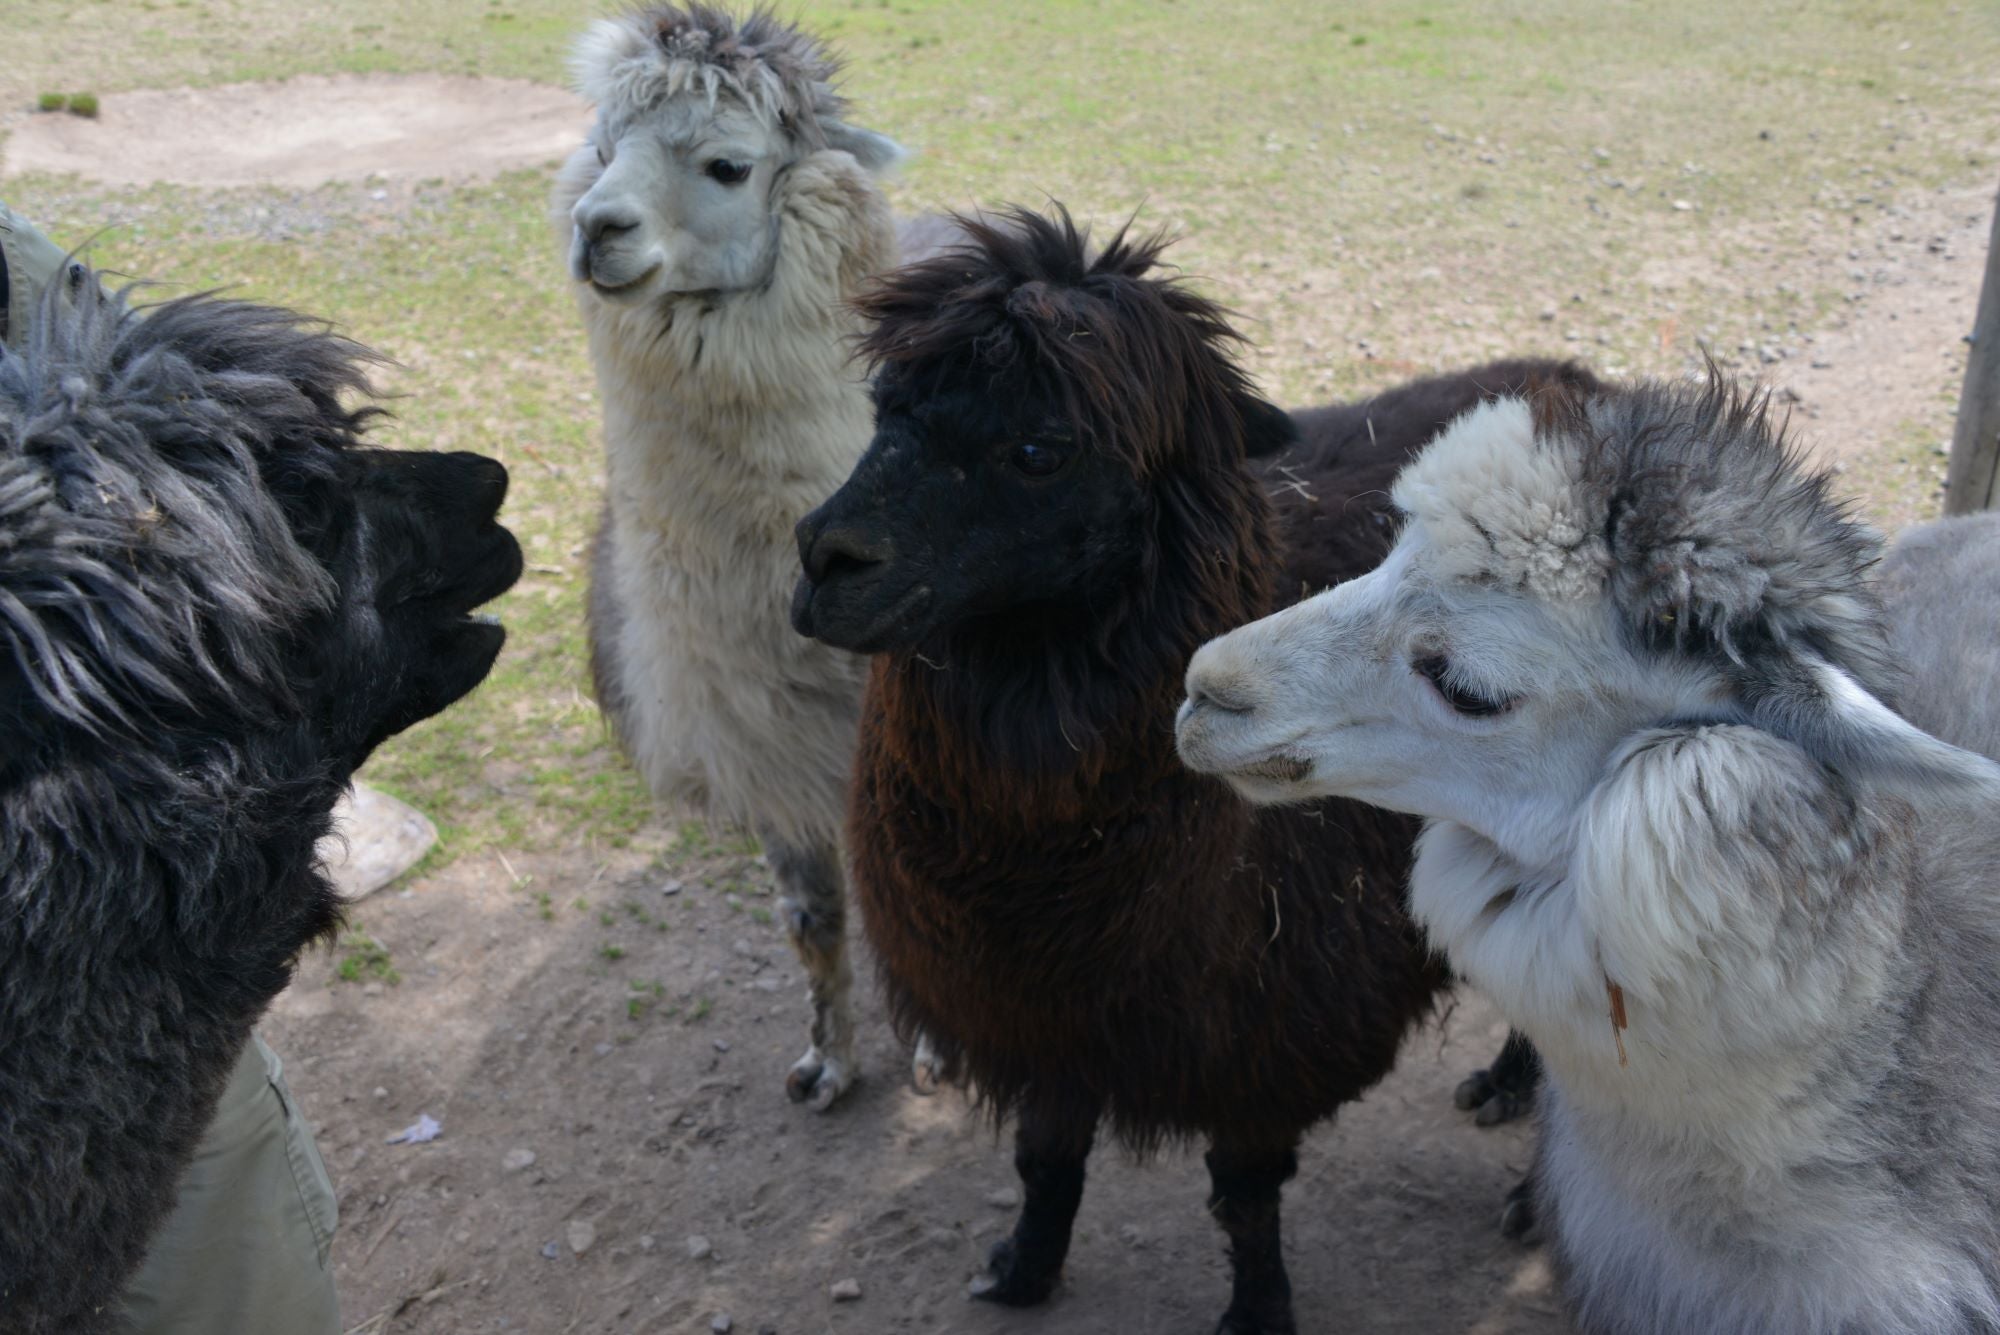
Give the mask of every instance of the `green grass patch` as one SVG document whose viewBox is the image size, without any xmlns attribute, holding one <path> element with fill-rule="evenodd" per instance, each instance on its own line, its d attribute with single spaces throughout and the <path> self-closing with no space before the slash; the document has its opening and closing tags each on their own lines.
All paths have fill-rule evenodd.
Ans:
<svg viewBox="0 0 2000 1335">
<path fill-rule="evenodd" d="M 391 985 L 400 984 L 401 976 L 394 966 L 389 951 L 372 937 L 357 928 L 343 933 L 337 945 L 341 957 L 335 969 L 335 976 L 342 981 L 350 983 L 382 982 Z"/>
</svg>

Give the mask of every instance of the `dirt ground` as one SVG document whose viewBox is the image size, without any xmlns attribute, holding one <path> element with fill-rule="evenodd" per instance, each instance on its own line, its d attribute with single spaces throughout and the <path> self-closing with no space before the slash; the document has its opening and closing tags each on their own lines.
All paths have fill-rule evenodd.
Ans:
<svg viewBox="0 0 2000 1335">
<path fill-rule="evenodd" d="M 128 92 L 105 100 L 97 118 L 41 113 L 15 118 L 0 163 L 9 175 L 38 171 L 71 172 L 111 185 L 142 185 L 160 181 L 213 188 L 267 184 L 308 187 L 330 181 L 480 179 L 503 170 L 561 159 L 575 147 L 590 119 L 583 102 L 564 90 L 528 81 L 422 74 L 293 78 L 283 82 Z"/>
<path fill-rule="evenodd" d="M 690 829 L 668 860 L 590 848 L 526 860 L 477 855 L 362 902 L 354 914 L 398 976 L 337 977 L 349 950 L 311 956 L 265 1026 L 318 1133 L 342 1200 L 336 1263 L 350 1333 L 595 1332 L 1031 1332 L 1066 1335 L 1207 1331 L 1226 1300 L 1226 1269 L 1198 1155 L 1181 1151 L 1145 1165 L 1099 1150 L 1063 1287 L 1045 1310 L 1016 1314 L 968 1302 L 964 1286 L 1010 1221 L 1015 1186 L 1008 1147 L 953 1094 L 918 1096 L 870 986 L 860 988 L 865 1083 L 827 1116 L 787 1104 L 781 1077 L 804 1040 L 803 976 L 770 912 L 770 875 L 757 859 Z M 1525 1335 L 1563 1331 L 1540 1254 L 1498 1236 L 1500 1198 L 1528 1159 L 1529 1129 L 1476 1130 L 1449 1102 L 1453 1083 L 1496 1051 L 1505 1026 L 1469 994 L 1410 1044 L 1393 1078 L 1309 1141 L 1287 1200 L 1288 1251 L 1302 1330 Z M 7 152 L 12 170 L 50 164 L 123 183 L 146 173 L 205 184 L 458 175 L 550 160 L 572 143 L 578 112 L 566 95 L 468 79 L 410 81 L 297 80 L 287 86 L 288 108 L 313 89 L 327 99 L 321 114 L 276 124 L 244 89 L 120 97 L 97 124 L 56 116 L 17 121 Z M 1831 281 L 1849 292 L 1844 306 L 1770 356 L 1764 371 L 1795 402 L 1806 443 L 1858 479 L 1893 480 L 1898 496 L 1932 490 L 1978 281 L 1991 199 L 1971 191 L 1904 199 L 1860 229 L 1834 223 L 1851 242 Z M 385 1142 L 424 1114 L 443 1126 L 428 1144 Z M 316 133 L 287 127 L 337 119 L 337 153 Z M 1755 348 L 1719 350 L 1749 365 L 1767 361 Z M 1898 523 L 1922 507 L 1900 501 L 1882 517 Z M 831 1286 L 856 1280 L 860 1298 L 836 1301 Z"/>
</svg>

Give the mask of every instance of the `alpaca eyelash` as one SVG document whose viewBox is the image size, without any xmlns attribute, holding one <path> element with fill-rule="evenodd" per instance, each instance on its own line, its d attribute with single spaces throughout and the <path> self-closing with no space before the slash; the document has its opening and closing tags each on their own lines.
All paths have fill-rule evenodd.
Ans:
<svg viewBox="0 0 2000 1335">
<path fill-rule="evenodd" d="M 1449 660 L 1441 655 L 1429 655 L 1412 662 L 1413 669 L 1426 678 L 1450 707 L 1459 714 L 1472 717 L 1491 717 L 1511 708 L 1512 701 L 1487 697 L 1451 679 Z"/>
</svg>

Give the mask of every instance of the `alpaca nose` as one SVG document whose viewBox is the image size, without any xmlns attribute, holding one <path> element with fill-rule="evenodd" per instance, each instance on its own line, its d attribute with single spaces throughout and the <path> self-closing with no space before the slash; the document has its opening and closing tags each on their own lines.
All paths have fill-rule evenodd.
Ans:
<svg viewBox="0 0 2000 1335">
<path fill-rule="evenodd" d="M 1186 686 L 1187 704 L 1190 709 L 1207 708 L 1230 714 L 1251 714 L 1256 707 L 1240 682 L 1219 679 L 1212 675 L 1191 675 Z"/>
<path fill-rule="evenodd" d="M 594 202 L 587 198 L 578 203 L 573 212 L 573 221 L 587 251 L 637 229 L 640 221 L 635 211 L 626 206 L 611 202 Z"/>
<path fill-rule="evenodd" d="M 886 562 L 893 555 L 893 549 L 887 538 L 871 536 L 852 526 L 835 524 L 811 533 L 807 531 L 808 520 L 801 523 L 799 533 L 802 563 L 810 583 L 818 585 L 835 576 L 852 573 Z"/>
</svg>

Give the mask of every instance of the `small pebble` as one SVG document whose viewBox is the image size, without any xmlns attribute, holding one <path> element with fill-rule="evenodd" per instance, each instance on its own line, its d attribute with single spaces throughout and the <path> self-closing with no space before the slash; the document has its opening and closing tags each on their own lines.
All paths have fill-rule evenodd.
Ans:
<svg viewBox="0 0 2000 1335">
<path fill-rule="evenodd" d="M 986 1198 L 988 1204 L 997 1209 L 1014 1209 L 1020 1204 L 1020 1195 L 1016 1188 L 1010 1186 L 997 1189 L 989 1193 Z"/>
<path fill-rule="evenodd" d="M 594 1052 L 600 1057 L 608 1055 L 614 1050 L 614 1045 L 608 1042 L 601 1042 L 595 1045 Z"/>
<path fill-rule="evenodd" d="M 593 1224 L 586 1221 L 579 1220 L 570 1222 L 566 1229 L 566 1237 L 572 1251 L 578 1255 L 582 1255 L 589 1250 L 596 1240 L 596 1231 Z"/>
<path fill-rule="evenodd" d="M 539 1253 L 546 1259 L 553 1260 L 558 1258 L 560 1250 L 557 1242 L 551 1240 L 542 1246 Z"/>
<path fill-rule="evenodd" d="M 713 1049 L 719 1053 L 726 1053 L 731 1050 L 731 1045 L 729 1041 L 725 1039 L 717 1039 L 712 1042 Z"/>
<path fill-rule="evenodd" d="M 726 1313 L 716 1313 L 710 1321 L 710 1330 L 716 1335 L 728 1335 L 733 1329 L 733 1319 Z"/>
<path fill-rule="evenodd" d="M 686 1240 L 685 1244 L 687 1253 L 690 1259 L 698 1261 L 708 1258 L 712 1253 L 713 1249 L 710 1240 L 704 1236 L 698 1235 L 691 1235 Z"/>
<path fill-rule="evenodd" d="M 683 882 L 678 879 L 669 879 L 660 888 L 661 893 L 666 896 L 678 895 L 684 888 Z"/>
<path fill-rule="evenodd" d="M 829 1290 L 833 1299 L 838 1302 L 856 1301 L 862 1297 L 862 1289 L 857 1279 L 847 1278 L 832 1283 Z"/>
<path fill-rule="evenodd" d="M 503 1159 L 503 1171 L 510 1173 L 517 1173 L 535 1165 L 538 1156 L 531 1150 L 518 1148 L 508 1152 Z"/>
<path fill-rule="evenodd" d="M 652 1252 L 656 1247 L 657 1243 L 655 1237 L 650 1234 L 643 1234 L 639 1236 L 638 1244 L 642 1252 Z"/>
<path fill-rule="evenodd" d="M 373 1091 L 373 1097 L 379 1100 L 387 1097 L 388 1091 L 383 1087 L 378 1086 Z"/>
</svg>

